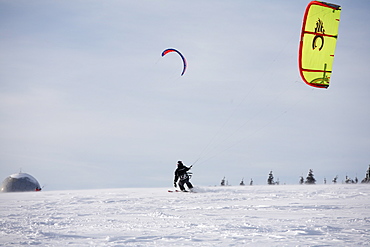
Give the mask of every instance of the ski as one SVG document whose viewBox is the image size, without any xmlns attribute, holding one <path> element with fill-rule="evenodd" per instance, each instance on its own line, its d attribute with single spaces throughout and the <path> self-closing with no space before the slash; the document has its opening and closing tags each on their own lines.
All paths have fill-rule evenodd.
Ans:
<svg viewBox="0 0 370 247">
<path fill-rule="evenodd" d="M 191 193 L 197 193 L 194 191 L 188 191 L 174 190 L 169 190 L 167 191 L 171 193 L 176 192 L 183 192 L 188 193 L 186 192 Z"/>
<path fill-rule="evenodd" d="M 170 193 L 175 192 L 184 192 L 180 190 L 168 190 L 168 192 L 172 192 Z"/>
</svg>

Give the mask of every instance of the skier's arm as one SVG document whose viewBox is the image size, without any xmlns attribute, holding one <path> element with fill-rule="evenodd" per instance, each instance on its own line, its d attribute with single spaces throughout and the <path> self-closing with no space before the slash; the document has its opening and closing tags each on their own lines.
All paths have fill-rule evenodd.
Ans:
<svg viewBox="0 0 370 247">
<path fill-rule="evenodd" d="M 190 170 L 192 168 L 192 164 L 190 167 L 186 167 L 186 171 Z"/>
<path fill-rule="evenodd" d="M 178 175 L 175 171 L 174 185 L 174 187 L 177 187 Z"/>
</svg>

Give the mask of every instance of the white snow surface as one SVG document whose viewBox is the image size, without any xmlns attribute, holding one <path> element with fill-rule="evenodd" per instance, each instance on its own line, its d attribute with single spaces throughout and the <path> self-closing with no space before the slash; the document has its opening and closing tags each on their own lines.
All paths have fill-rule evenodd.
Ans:
<svg viewBox="0 0 370 247">
<path fill-rule="evenodd" d="M 54 191 L 7 193 L 0 193 L 0 246 L 21 246 L 25 245 L 48 246 L 370 246 L 370 186 L 366 184 L 347 185 L 347 183 L 337 185 L 285 185 L 263 186 L 213 187 L 196 187 L 197 193 L 167 192 L 168 188 L 130 188 L 75 191 Z"/>
</svg>

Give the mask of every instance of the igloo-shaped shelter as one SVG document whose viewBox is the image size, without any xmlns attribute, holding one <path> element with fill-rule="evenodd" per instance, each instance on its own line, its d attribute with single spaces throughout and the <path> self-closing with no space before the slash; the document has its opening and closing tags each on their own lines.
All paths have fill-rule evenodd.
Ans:
<svg viewBox="0 0 370 247">
<path fill-rule="evenodd" d="M 26 173 L 17 173 L 11 175 L 5 179 L 2 183 L 1 190 L 1 192 L 16 192 L 35 191 L 40 191 L 41 189 L 40 185 L 36 179 L 32 176 Z"/>
</svg>

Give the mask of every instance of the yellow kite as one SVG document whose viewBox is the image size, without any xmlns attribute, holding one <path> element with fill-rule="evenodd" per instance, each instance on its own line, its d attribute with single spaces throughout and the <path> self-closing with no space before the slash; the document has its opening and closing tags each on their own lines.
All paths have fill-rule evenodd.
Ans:
<svg viewBox="0 0 370 247">
<path fill-rule="evenodd" d="M 341 7 L 337 5 L 318 1 L 313 1 L 308 4 L 305 12 L 303 20 L 299 52 L 299 68 L 301 76 L 304 82 L 311 86 L 321 88 L 328 88 L 331 75 L 338 32 Z"/>
</svg>

